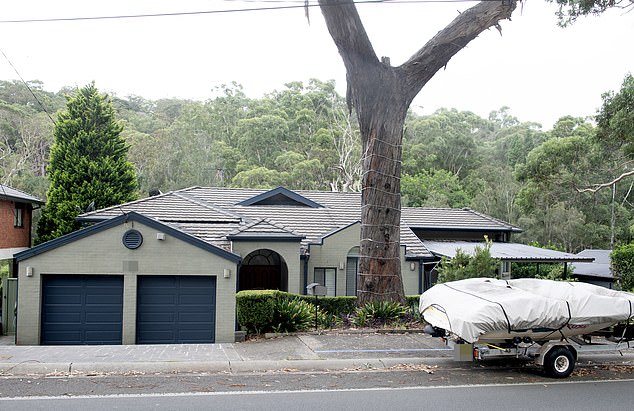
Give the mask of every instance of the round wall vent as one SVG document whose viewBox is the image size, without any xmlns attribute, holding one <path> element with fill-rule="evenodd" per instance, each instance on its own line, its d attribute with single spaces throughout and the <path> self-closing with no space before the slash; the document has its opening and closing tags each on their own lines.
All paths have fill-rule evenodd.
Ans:
<svg viewBox="0 0 634 411">
<path fill-rule="evenodd" d="M 124 246 L 129 249 L 136 249 L 140 247 L 143 241 L 142 235 L 139 231 L 134 229 L 130 229 L 124 233 L 122 240 Z"/>
</svg>

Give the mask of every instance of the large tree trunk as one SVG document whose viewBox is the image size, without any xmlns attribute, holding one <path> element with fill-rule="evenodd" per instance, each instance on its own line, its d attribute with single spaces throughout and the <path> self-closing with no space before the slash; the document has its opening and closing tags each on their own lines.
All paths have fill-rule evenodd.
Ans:
<svg viewBox="0 0 634 411">
<path fill-rule="evenodd" d="M 404 293 L 400 267 L 400 219 L 401 215 L 400 184 L 403 127 L 407 111 L 413 99 L 438 70 L 446 65 L 453 56 L 484 30 L 494 26 L 499 29 L 498 22 L 509 17 L 516 6 L 516 0 L 494 1 L 484 1 L 459 15 L 400 67 L 392 67 L 387 58 L 378 59 L 359 17 L 353 0 L 318 0 L 330 33 L 344 62 L 347 73 L 348 89 L 347 98 L 349 106 L 354 106 L 359 120 L 363 148 L 362 203 L 360 251 L 360 267 L 358 277 L 358 306 L 373 301 L 395 301 L 404 302 Z"/>
</svg>

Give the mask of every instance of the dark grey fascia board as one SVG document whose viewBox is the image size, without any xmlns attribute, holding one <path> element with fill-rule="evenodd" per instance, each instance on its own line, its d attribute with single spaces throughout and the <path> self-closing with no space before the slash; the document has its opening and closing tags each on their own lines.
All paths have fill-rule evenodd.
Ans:
<svg viewBox="0 0 634 411">
<path fill-rule="evenodd" d="M 117 217 L 109 217 L 105 216 L 103 217 L 76 217 L 76 219 L 75 220 L 85 226 L 87 226 L 90 224 L 98 224 L 111 219 Z"/>
<path fill-rule="evenodd" d="M 239 234 L 235 235 L 229 235 L 225 237 L 231 241 L 243 241 L 247 242 L 262 241 L 292 242 L 301 242 L 306 236 L 286 235 L 286 234 L 278 236 L 269 234 L 256 235 L 252 234 L 248 235 L 242 235 Z"/>
<path fill-rule="evenodd" d="M 428 226 L 421 226 L 409 224 L 408 227 L 413 230 L 443 231 L 447 231 L 449 232 L 456 231 L 460 231 L 475 232 L 477 231 L 504 232 L 520 233 L 524 231 L 520 228 L 514 227 L 503 228 L 483 227 L 450 227 Z"/>
<path fill-rule="evenodd" d="M 44 205 L 45 203 L 44 201 L 32 199 L 27 199 L 18 197 L 6 196 L 0 196 L 0 200 L 10 201 L 11 202 L 25 204 L 29 204 Z"/>
<path fill-rule="evenodd" d="M 284 195 L 292 200 L 305 205 L 312 208 L 325 208 L 322 205 L 296 193 L 284 187 L 281 186 L 274 189 L 265 192 L 238 203 L 236 205 L 244 206 L 248 206 L 256 204 L 259 202 L 280 194 Z"/>
<path fill-rule="evenodd" d="M 497 258 L 501 261 L 519 262 L 542 263 L 559 263 L 584 262 L 592 262 L 595 260 L 591 258 L 586 258 L 582 259 L 582 257 L 574 258 L 563 257 L 543 258 L 534 258 L 528 257 L 524 258 L 520 257 L 506 257 L 502 258 Z"/>
<path fill-rule="evenodd" d="M 135 212 L 129 212 L 68 234 L 19 253 L 14 256 L 15 260 L 18 262 L 49 251 L 99 232 L 115 227 L 127 221 L 134 221 L 162 231 L 171 236 L 192 245 L 231 261 L 237 263 L 241 261 L 241 257 L 174 228 L 159 221 Z"/>
</svg>

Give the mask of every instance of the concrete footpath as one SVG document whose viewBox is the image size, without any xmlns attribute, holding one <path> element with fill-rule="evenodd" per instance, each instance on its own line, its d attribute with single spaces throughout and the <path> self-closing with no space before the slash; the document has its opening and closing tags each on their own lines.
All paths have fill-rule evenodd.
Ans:
<svg viewBox="0 0 634 411">
<path fill-rule="evenodd" d="M 418 365 L 429 365 L 441 362 L 452 362 L 453 354 L 440 340 L 419 332 L 396 333 L 354 332 L 330 333 L 309 333 L 257 339 L 244 342 L 220 344 L 123 345 L 113 346 L 14 346 L 12 336 L 0 336 L 0 376 L 34 375 L 49 376 L 73 374 L 81 375 L 102 374 L 200 373 L 222 372 L 233 373 L 284 370 L 312 371 L 368 368 L 377 369 L 389 368 L 399 364 Z"/>
</svg>

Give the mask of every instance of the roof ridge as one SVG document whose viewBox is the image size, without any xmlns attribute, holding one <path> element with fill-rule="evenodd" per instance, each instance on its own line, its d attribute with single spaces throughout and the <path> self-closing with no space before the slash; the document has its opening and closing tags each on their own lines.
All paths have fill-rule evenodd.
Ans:
<svg viewBox="0 0 634 411">
<path fill-rule="evenodd" d="M 123 211 L 123 207 L 138 204 L 152 200 L 165 197 L 174 194 L 174 191 L 168 191 L 170 192 L 163 193 L 153 196 L 146 197 L 141 199 L 131 201 L 121 204 L 114 205 L 109 207 L 103 208 L 98 209 L 87 213 L 79 214 L 81 215 L 77 216 L 82 218 L 87 217 L 108 211 L 117 209 L 121 210 L 124 214 L 129 212 Z"/>
<path fill-rule="evenodd" d="M 471 212 L 483 218 L 490 219 L 488 220 L 494 221 L 502 225 L 511 228 L 521 229 L 520 228 L 508 222 L 502 220 L 482 213 L 472 209 L 468 207 L 464 207 L 463 210 Z"/>
<path fill-rule="evenodd" d="M 241 220 L 247 220 L 243 215 L 238 214 L 217 206 L 199 198 L 194 195 L 190 193 L 186 193 L 178 191 L 173 194 L 178 197 L 214 211 L 227 215 L 231 217 L 238 218 Z"/>
<path fill-rule="evenodd" d="M 273 227 L 293 235 L 302 235 L 288 229 L 284 226 L 274 222 L 268 218 L 260 218 L 242 226 L 236 229 L 229 234 L 234 235 L 240 233 L 245 232 L 254 227 L 260 224 L 265 223 Z"/>
<path fill-rule="evenodd" d="M 272 226 L 290 233 L 296 235 L 302 235 L 298 233 L 297 233 L 292 230 L 281 224 L 276 222 L 270 218 L 267 217 L 262 220 Z"/>
</svg>

